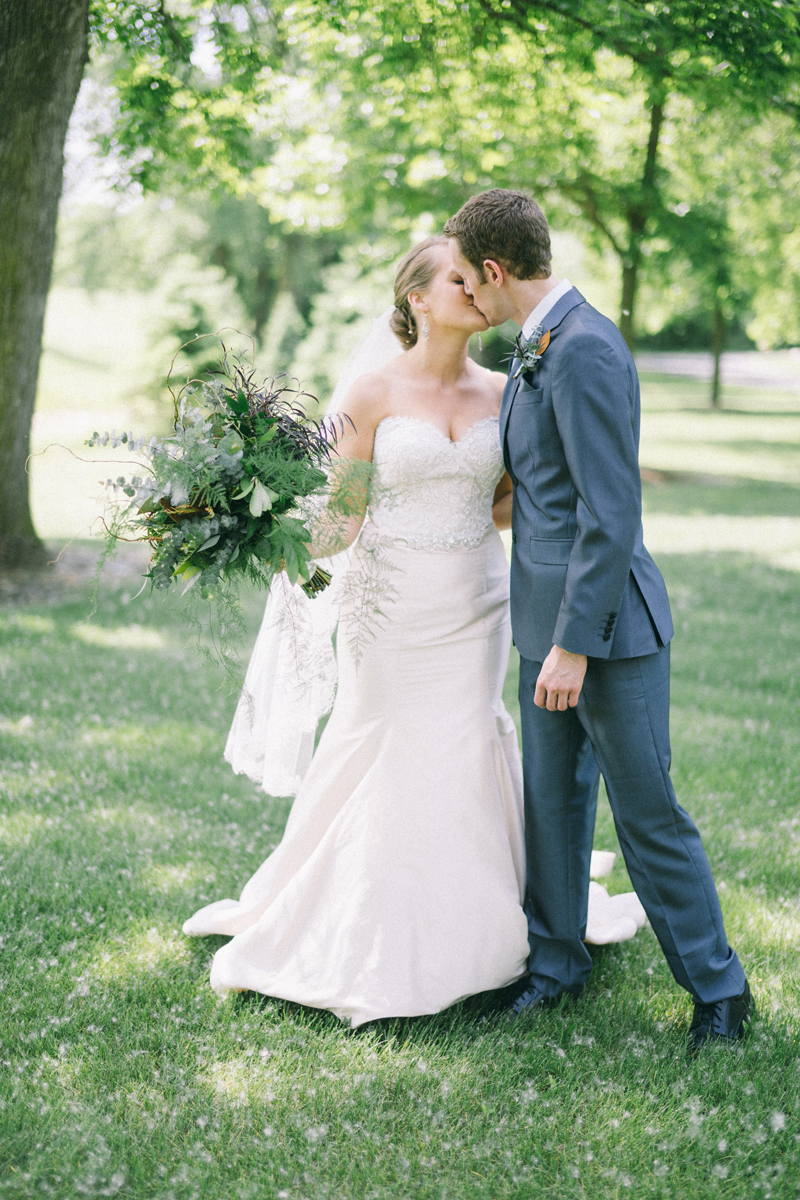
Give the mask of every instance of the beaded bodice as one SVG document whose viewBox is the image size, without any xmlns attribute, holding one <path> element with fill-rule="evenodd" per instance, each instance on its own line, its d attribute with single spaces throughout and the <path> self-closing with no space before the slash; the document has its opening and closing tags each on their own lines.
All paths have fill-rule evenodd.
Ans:
<svg viewBox="0 0 800 1200">
<path fill-rule="evenodd" d="M 475 422 L 457 443 L 428 421 L 411 417 L 393 416 L 382 419 L 375 432 L 373 460 L 375 469 L 369 506 L 370 532 L 385 541 L 420 550 L 436 551 L 475 548 L 492 528 L 491 512 L 494 492 L 504 468 L 496 416 Z"/>
</svg>

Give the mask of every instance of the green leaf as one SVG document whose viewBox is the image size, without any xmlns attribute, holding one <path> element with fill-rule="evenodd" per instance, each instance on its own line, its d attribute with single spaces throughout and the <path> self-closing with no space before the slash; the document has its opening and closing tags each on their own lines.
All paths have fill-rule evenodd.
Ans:
<svg viewBox="0 0 800 1200">
<path fill-rule="evenodd" d="M 294 547 L 291 543 L 287 543 L 284 548 L 284 568 L 288 578 L 293 585 L 296 582 L 299 574 L 300 567 Z"/>
<path fill-rule="evenodd" d="M 244 486 L 242 487 L 241 491 L 233 495 L 231 498 L 235 500 L 240 499 L 244 499 L 253 489 L 255 482 L 255 478 L 250 478 L 249 482 Z"/>
<path fill-rule="evenodd" d="M 249 409 L 247 397 L 241 388 L 237 390 L 236 395 L 227 397 L 227 405 L 235 415 L 242 416 L 248 413 Z"/>
</svg>

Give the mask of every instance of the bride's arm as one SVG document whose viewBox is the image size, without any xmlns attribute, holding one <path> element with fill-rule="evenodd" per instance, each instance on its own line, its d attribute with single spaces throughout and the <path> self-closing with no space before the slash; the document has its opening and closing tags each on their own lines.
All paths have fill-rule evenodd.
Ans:
<svg viewBox="0 0 800 1200">
<path fill-rule="evenodd" d="M 368 502 L 375 428 L 385 414 L 380 376 L 371 374 L 357 380 L 347 395 L 340 411 L 330 419 L 336 426 L 335 448 L 331 456 L 330 497 L 328 504 L 314 526 L 311 550 L 313 557 L 326 557 L 339 552 L 353 543 L 363 523 Z"/>
<path fill-rule="evenodd" d="M 495 490 L 492 512 L 493 521 L 498 530 L 510 529 L 512 521 L 513 487 L 509 474 L 505 471 Z M 504 373 L 486 370 L 485 376 L 493 392 L 498 412 L 500 408 L 504 388 L 507 382 L 507 377 Z"/>
<path fill-rule="evenodd" d="M 493 521 L 499 530 L 511 528 L 512 520 L 513 486 L 508 473 L 504 473 L 495 491 L 492 512 Z"/>
</svg>

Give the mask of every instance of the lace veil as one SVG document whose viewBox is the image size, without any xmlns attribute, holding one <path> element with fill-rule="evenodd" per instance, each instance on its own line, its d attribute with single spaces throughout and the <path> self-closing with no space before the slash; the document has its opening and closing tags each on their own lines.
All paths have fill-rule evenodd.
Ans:
<svg viewBox="0 0 800 1200">
<path fill-rule="evenodd" d="M 319 721 L 332 707 L 336 689 L 337 671 L 333 637 L 338 622 L 342 584 L 351 563 L 351 549 L 319 562 L 334 577 L 330 586 L 312 600 L 282 573 L 273 583 L 225 749 L 225 757 L 237 774 L 246 774 L 272 796 L 294 796 L 310 764 Z M 340 411 L 355 380 L 403 353 L 402 346 L 390 329 L 392 307 L 375 319 L 349 357 L 331 397 L 325 419 Z"/>
</svg>

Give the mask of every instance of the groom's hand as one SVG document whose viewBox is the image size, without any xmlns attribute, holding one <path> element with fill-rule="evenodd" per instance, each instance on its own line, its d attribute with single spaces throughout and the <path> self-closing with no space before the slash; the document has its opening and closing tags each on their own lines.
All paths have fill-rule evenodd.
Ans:
<svg viewBox="0 0 800 1200">
<path fill-rule="evenodd" d="M 543 664 L 535 690 L 534 703 L 538 706 L 553 711 L 564 711 L 569 707 L 576 707 L 587 668 L 587 656 L 573 653 L 554 645 Z"/>
</svg>

